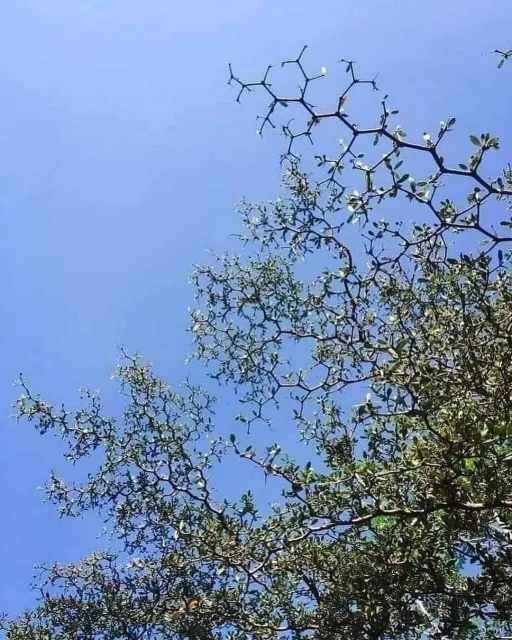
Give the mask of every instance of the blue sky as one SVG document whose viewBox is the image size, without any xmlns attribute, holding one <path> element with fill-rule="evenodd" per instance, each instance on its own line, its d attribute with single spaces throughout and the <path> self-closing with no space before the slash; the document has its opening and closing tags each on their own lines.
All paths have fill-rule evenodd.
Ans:
<svg viewBox="0 0 512 640">
<path fill-rule="evenodd" d="M 10 384 L 20 370 L 49 401 L 73 401 L 78 386 L 110 389 L 108 379 L 117 357 L 116 345 L 123 344 L 146 355 L 171 383 L 186 377 L 184 360 L 191 347 L 185 329 L 193 292 L 187 281 L 191 263 L 205 260 L 206 248 L 233 249 L 231 234 L 240 229 L 233 205 L 245 195 L 250 199 L 270 198 L 278 189 L 281 140 L 276 136 L 257 138 L 254 105 L 238 106 L 226 83 L 228 61 L 243 75 L 257 77 L 266 64 L 296 55 L 304 43 L 310 45 L 309 65 L 334 69 L 340 57 L 356 58 L 369 74 L 380 72 L 379 81 L 405 116 L 406 125 L 419 134 L 449 115 L 458 115 L 457 151 L 468 155 L 467 133 L 486 131 L 502 134 L 504 150 L 512 148 L 511 131 L 503 131 L 512 99 L 506 68 L 500 77 L 490 52 L 496 47 L 510 47 L 511 0 L 466 0 L 323 2 L 256 0 L 184 3 L 165 0 L 18 0 L 0 5 L 0 262 L 4 303 L 1 311 L 0 415 L 3 437 L 0 453 L 0 512 L 2 516 L 0 555 L 0 608 L 13 613 L 29 601 L 28 587 L 35 562 L 73 559 L 96 546 L 90 523 L 60 521 L 34 488 L 43 483 L 49 469 L 59 462 L 58 446 L 8 419 L 15 392 Z"/>
</svg>

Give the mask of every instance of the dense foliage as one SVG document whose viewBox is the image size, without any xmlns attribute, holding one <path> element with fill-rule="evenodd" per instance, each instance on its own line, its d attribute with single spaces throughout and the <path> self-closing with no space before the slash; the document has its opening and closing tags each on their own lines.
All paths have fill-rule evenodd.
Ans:
<svg viewBox="0 0 512 640">
<path fill-rule="evenodd" d="M 348 113 L 355 92 L 377 90 L 376 83 L 358 78 L 353 62 L 346 62 L 347 88 L 326 112 L 312 106 L 309 93 L 325 75 L 308 76 L 302 55 L 289 63 L 303 80 L 296 97 L 277 94 L 267 78 L 250 84 L 230 75 L 241 96 L 252 89 L 265 92 L 271 101 L 259 131 L 275 127 L 284 107 L 297 116 L 282 128 L 288 137 L 283 195 L 270 203 L 244 205 L 244 254 L 220 256 L 214 264 L 197 267 L 194 277 L 199 303 L 191 318 L 197 358 L 208 363 L 212 375 L 240 398 L 240 432 L 226 438 L 216 421 L 209 393 L 190 385 L 175 393 L 142 360 L 125 354 L 117 375 L 126 396 L 126 411 L 116 419 L 105 413 L 98 397 L 87 393 L 85 407 L 73 412 L 56 408 L 33 394 L 24 381 L 17 412 L 44 433 L 55 430 L 66 442 L 71 463 L 92 455 L 96 468 L 82 484 L 51 477 L 47 495 L 67 517 L 99 509 L 112 533 L 112 547 L 71 566 L 53 565 L 44 571 L 39 607 L 3 624 L 7 639 L 191 639 L 355 639 L 492 638 L 512 635 L 512 279 L 510 270 L 512 171 L 508 168 L 487 178 L 486 157 L 500 147 L 498 138 L 489 134 L 470 135 L 471 155 L 459 164 L 445 162 L 443 148 L 456 123 L 453 117 L 441 122 L 438 131 L 413 142 L 393 119 L 397 113 L 381 97 L 377 124 L 360 127 Z M 267 494 L 248 490 L 235 501 L 223 500 L 214 490 L 216 472 L 236 456 L 283 492 L 276 504 L 267 505 Z M 279 436 L 280 425 L 293 423 L 297 442 L 284 442 L 261 451 L 242 440 L 268 422 Z M 344 132 L 334 154 L 318 153 L 316 139 L 327 125 Z M 303 140 L 314 142 L 316 169 L 298 149 Z M 311 462 L 298 462 L 284 453 L 285 444 L 298 460 L 308 452 Z"/>
</svg>

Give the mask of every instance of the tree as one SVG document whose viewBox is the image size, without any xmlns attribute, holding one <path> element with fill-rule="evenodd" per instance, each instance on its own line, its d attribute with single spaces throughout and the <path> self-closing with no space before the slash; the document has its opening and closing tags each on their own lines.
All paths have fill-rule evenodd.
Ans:
<svg viewBox="0 0 512 640">
<path fill-rule="evenodd" d="M 116 544 L 74 565 L 45 568 L 39 606 L 3 626 L 9 640 L 48 639 L 307 639 L 500 638 L 512 634 L 512 282 L 510 268 L 512 169 L 506 168 L 492 179 L 485 176 L 487 154 L 499 148 L 499 139 L 487 133 L 469 136 L 473 151 L 466 161 L 453 165 L 444 160 L 442 147 L 456 123 L 453 116 L 440 123 L 438 133 L 410 142 L 384 96 L 377 124 L 363 128 L 347 113 L 354 91 L 378 89 L 374 80 L 359 79 L 353 62 L 346 62 L 348 85 L 329 110 L 320 111 L 310 103 L 310 88 L 326 74 L 310 77 L 302 54 L 288 63 L 303 77 L 297 96 L 281 97 L 267 78 L 249 84 L 230 73 L 240 97 L 250 90 L 265 91 L 271 101 L 259 131 L 275 127 L 281 108 L 304 114 L 304 128 L 283 125 L 289 144 L 284 157 L 284 192 L 272 203 L 244 204 L 245 244 L 250 247 L 249 257 L 221 256 L 214 265 L 199 266 L 193 276 L 199 301 L 191 320 L 198 358 L 209 363 L 211 374 L 240 396 L 240 422 L 252 434 L 262 420 L 276 425 L 292 419 L 297 435 L 297 457 L 309 451 L 313 463 L 294 460 L 276 443 L 263 451 L 243 444 L 245 428 L 227 439 L 218 433 L 210 393 L 188 384 L 179 394 L 157 377 L 142 359 L 125 354 L 116 374 L 128 401 L 121 419 L 106 416 L 97 395 L 86 394 L 86 406 L 72 413 L 41 400 L 23 380 L 17 415 L 34 423 L 41 432 L 57 431 L 67 444 L 71 463 L 94 455 L 98 468 L 80 485 L 51 477 L 47 494 L 65 517 L 96 509 L 104 515 Z M 283 490 L 279 501 L 267 509 L 263 498 L 250 489 L 233 502 L 216 498 L 212 479 L 219 464 L 227 464 L 234 454 Z M 347 132 L 334 155 L 316 153 L 314 170 L 296 145 L 314 138 L 327 121 Z M 416 219 L 410 226 L 403 221 L 405 213 Z M 359 190 L 347 187 L 359 179 Z"/>
</svg>

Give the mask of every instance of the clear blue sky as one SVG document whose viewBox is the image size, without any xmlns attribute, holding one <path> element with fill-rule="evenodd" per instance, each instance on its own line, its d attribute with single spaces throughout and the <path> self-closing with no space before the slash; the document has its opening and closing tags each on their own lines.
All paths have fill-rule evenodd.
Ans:
<svg viewBox="0 0 512 640">
<path fill-rule="evenodd" d="M 287 0 L 236 0 L 181 2 L 164 0 L 14 0 L 0 5 L 0 260 L 4 304 L 1 311 L 0 412 L 3 439 L 0 451 L 0 608 L 13 613 L 27 603 L 33 564 L 45 561 L 74 559 L 96 546 L 90 523 L 60 523 L 50 506 L 41 506 L 41 494 L 35 490 L 59 459 L 56 444 L 8 420 L 15 393 L 10 383 L 19 371 L 50 401 L 73 400 L 77 386 L 106 387 L 121 343 L 146 355 L 172 383 L 185 377 L 184 359 L 191 348 L 185 330 L 192 291 L 186 282 L 191 263 L 204 260 L 206 248 L 229 249 L 238 224 L 233 205 L 244 196 L 254 199 L 271 197 L 278 188 L 280 139 L 271 136 L 262 142 L 255 134 L 254 105 L 237 106 L 227 85 L 227 63 L 232 61 L 241 72 L 256 77 L 266 64 L 296 55 L 305 42 L 311 47 L 310 64 L 333 69 L 339 57 L 356 58 L 369 73 L 380 72 L 380 82 L 419 134 L 449 115 L 458 115 L 462 146 L 470 131 L 501 133 L 505 148 L 512 149 L 511 131 L 503 131 L 512 102 L 507 71 L 499 78 L 490 50 L 511 45 L 512 3 L 508 0 L 428 0 L 369 0 L 362 2 Z"/>
</svg>

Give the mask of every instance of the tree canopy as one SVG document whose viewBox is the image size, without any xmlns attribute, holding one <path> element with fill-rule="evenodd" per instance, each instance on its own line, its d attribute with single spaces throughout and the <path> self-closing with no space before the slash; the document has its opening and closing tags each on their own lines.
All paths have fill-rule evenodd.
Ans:
<svg viewBox="0 0 512 640">
<path fill-rule="evenodd" d="M 282 194 L 272 202 L 244 204 L 240 255 L 223 255 L 194 271 L 197 305 L 190 317 L 196 357 L 240 400 L 239 431 L 226 438 L 215 418 L 213 391 L 188 384 L 174 391 L 141 358 L 124 353 L 116 375 L 127 401 L 122 416 L 109 416 L 97 395 L 86 391 L 82 408 L 72 411 L 40 399 L 23 379 L 16 413 L 43 433 L 56 432 L 66 444 L 70 463 L 89 458 L 95 469 L 80 483 L 51 476 L 46 494 L 64 516 L 74 517 L 92 509 L 101 513 L 112 536 L 112 546 L 71 565 L 54 564 L 43 570 L 39 605 L 2 625 L 8 640 L 98 639 L 283 640 L 494 638 L 512 635 L 512 249 L 512 169 L 488 170 L 500 139 L 490 132 L 469 135 L 470 157 L 447 161 L 455 116 L 440 121 L 438 130 L 413 139 L 398 123 L 397 114 L 374 80 L 359 77 L 355 63 L 345 60 L 347 87 L 323 110 L 310 97 L 326 74 L 309 74 L 304 49 L 298 58 L 285 62 L 283 72 L 298 73 L 302 83 L 296 95 L 280 94 L 270 68 L 261 80 L 248 83 L 231 70 L 230 82 L 240 98 L 253 91 L 265 92 L 271 103 L 260 121 L 260 133 L 280 126 L 287 137 Z M 237 457 L 283 493 L 271 506 L 252 486 L 232 501 L 215 492 L 215 471 Z M 291 422 L 296 442 L 284 441 L 261 450 L 246 441 L 265 421 L 275 427 Z M 351 111 L 359 92 L 376 101 L 376 122 L 360 126 Z M 511 54 L 499 51 L 501 65 Z M 279 120 L 293 110 L 294 120 Z"/>
</svg>

